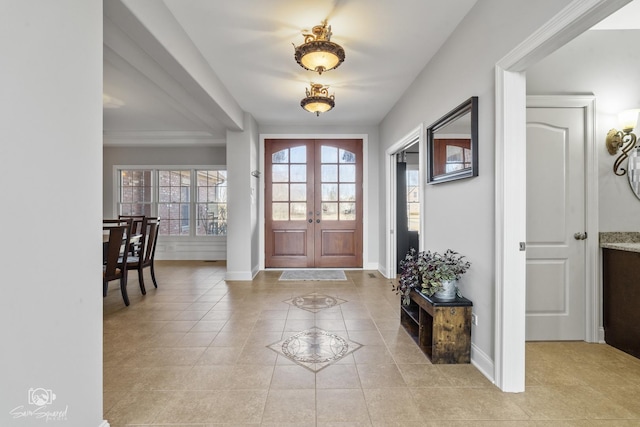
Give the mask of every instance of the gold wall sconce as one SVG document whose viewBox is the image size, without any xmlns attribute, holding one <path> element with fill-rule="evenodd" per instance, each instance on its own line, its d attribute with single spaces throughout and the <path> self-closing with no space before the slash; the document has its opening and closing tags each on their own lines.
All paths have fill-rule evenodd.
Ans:
<svg viewBox="0 0 640 427">
<path fill-rule="evenodd" d="M 628 153 L 635 147 L 637 139 L 633 131 L 637 124 L 640 109 L 633 109 L 620 112 L 618 117 L 622 130 L 611 129 L 606 136 L 606 146 L 609 154 L 616 155 L 621 148 L 622 152 L 615 161 L 613 168 L 615 174 L 619 176 L 624 176 L 627 172 L 625 168 L 620 167 L 623 161 L 628 158 Z"/>
<path fill-rule="evenodd" d="M 295 52 L 294 57 L 299 65 L 308 70 L 315 71 L 321 74 L 325 71 L 335 69 L 345 60 L 345 53 L 343 48 L 339 45 L 330 41 L 332 35 L 331 30 L 331 26 L 327 26 L 326 20 L 320 25 L 313 27 L 312 34 L 304 34 L 304 43 L 296 47 L 294 44 Z"/>
</svg>

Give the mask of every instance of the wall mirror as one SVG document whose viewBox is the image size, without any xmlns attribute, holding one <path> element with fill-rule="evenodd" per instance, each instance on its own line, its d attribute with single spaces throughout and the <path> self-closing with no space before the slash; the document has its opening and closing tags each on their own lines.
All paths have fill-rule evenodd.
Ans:
<svg viewBox="0 0 640 427">
<path fill-rule="evenodd" d="M 640 199 L 640 146 L 635 146 L 629 154 L 627 170 L 627 173 L 629 180 L 630 185 L 635 195 Z"/>
<path fill-rule="evenodd" d="M 477 176 L 478 172 L 478 97 L 471 97 L 427 128 L 428 162 L 428 182 L 433 184 Z"/>
</svg>

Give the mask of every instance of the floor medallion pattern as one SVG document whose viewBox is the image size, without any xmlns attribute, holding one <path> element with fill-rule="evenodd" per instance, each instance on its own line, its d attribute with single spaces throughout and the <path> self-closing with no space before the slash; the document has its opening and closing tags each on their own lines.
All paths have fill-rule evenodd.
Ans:
<svg viewBox="0 0 640 427">
<path fill-rule="evenodd" d="M 359 343 L 346 339 L 338 335 L 316 327 L 314 327 L 267 346 L 267 347 L 314 372 L 317 372 L 362 347 Z"/>
<path fill-rule="evenodd" d="M 347 302 L 347 301 L 336 297 L 315 293 L 308 294 L 294 297 L 284 302 L 304 310 L 316 313 L 324 309 L 334 307 L 343 303 Z"/>
</svg>

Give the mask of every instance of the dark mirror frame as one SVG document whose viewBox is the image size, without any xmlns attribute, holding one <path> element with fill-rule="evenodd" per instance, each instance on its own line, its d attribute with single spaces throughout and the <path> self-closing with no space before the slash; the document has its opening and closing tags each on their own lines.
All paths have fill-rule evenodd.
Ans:
<svg viewBox="0 0 640 427">
<path fill-rule="evenodd" d="M 478 96 L 473 96 L 442 117 L 427 128 L 427 144 L 428 166 L 428 183 L 434 184 L 472 177 L 478 176 Z M 471 161 L 471 167 L 460 170 L 447 173 L 434 174 L 435 148 L 434 137 L 439 131 L 469 113 L 470 115 L 470 127 L 461 133 L 470 135 Z"/>
</svg>

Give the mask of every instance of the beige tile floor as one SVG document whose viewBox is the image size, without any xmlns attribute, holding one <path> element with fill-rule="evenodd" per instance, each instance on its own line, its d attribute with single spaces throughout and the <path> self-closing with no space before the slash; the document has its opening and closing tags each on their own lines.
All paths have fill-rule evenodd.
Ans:
<svg viewBox="0 0 640 427">
<path fill-rule="evenodd" d="M 347 271 L 347 282 L 278 282 L 279 271 L 262 272 L 251 282 L 224 282 L 225 265 L 220 262 L 157 262 L 158 290 L 147 284 L 147 296 L 141 297 L 135 276 L 129 281 L 130 307 L 125 307 L 114 281 L 104 302 L 104 416 L 112 426 L 307 426 L 330 427 L 404 426 L 640 426 L 640 361 L 606 345 L 571 342 L 527 344 L 526 393 L 516 394 L 502 393 L 471 365 L 431 365 L 399 324 L 399 302 L 388 281 L 375 271 Z M 266 347 L 313 325 L 364 345 L 353 353 L 315 373 Z M 314 313 L 293 306 L 283 301 L 313 292 L 347 300 L 341 305 Z"/>
</svg>

